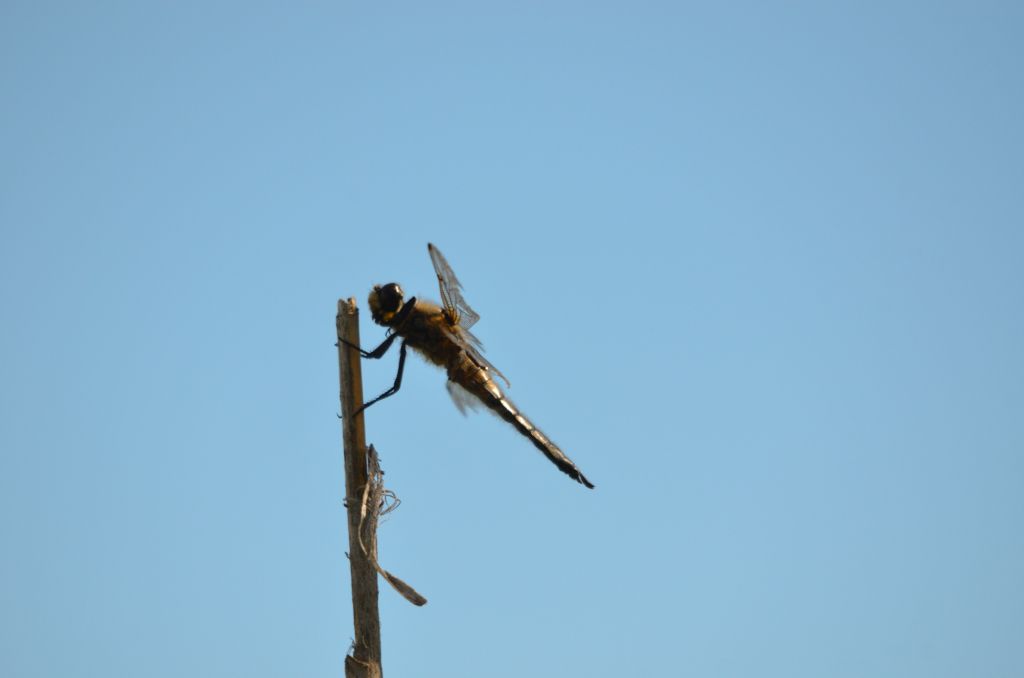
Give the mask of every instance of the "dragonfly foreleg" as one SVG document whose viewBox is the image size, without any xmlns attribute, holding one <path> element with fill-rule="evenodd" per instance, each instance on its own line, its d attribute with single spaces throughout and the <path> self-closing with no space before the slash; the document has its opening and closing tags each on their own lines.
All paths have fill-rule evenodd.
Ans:
<svg viewBox="0 0 1024 678">
<path fill-rule="evenodd" d="M 338 338 L 339 342 L 345 345 L 355 349 L 360 353 L 361 357 L 371 359 L 379 359 L 388 351 L 392 343 L 394 342 L 398 335 L 394 334 L 390 334 L 380 345 L 371 351 L 365 351 L 360 347 L 347 341 L 342 338 Z"/>
<path fill-rule="evenodd" d="M 358 414 L 370 406 L 380 401 L 397 393 L 400 388 L 403 375 L 405 361 L 407 353 L 407 348 L 406 341 L 403 341 L 400 346 L 398 369 L 396 377 L 393 386 L 378 396 L 363 405 L 353 413 L 353 416 Z M 393 335 L 384 343 L 389 343 L 398 335 Z M 376 358 L 381 356 L 372 356 Z"/>
</svg>

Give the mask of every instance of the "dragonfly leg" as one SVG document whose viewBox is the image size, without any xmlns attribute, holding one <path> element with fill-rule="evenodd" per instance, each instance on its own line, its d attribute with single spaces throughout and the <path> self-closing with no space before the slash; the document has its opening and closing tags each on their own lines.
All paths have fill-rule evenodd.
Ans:
<svg viewBox="0 0 1024 678">
<path fill-rule="evenodd" d="M 391 334 L 377 347 L 371 351 L 365 351 L 360 347 L 345 340 L 339 337 L 338 341 L 343 344 L 357 350 L 363 358 L 374 359 L 379 359 L 385 354 L 398 335 Z"/>
<path fill-rule="evenodd" d="M 396 377 L 393 386 L 378 396 L 363 405 L 353 413 L 353 416 L 357 415 L 370 406 L 380 401 L 397 393 L 400 388 L 404 370 L 404 365 L 407 353 L 407 346 L 404 340 L 400 346 L 398 369 Z M 396 335 L 392 335 L 388 340 L 392 340 Z"/>
<path fill-rule="evenodd" d="M 342 344 L 358 350 L 362 358 L 378 359 L 382 357 L 387 351 L 398 335 L 393 332 L 393 328 L 402 325 L 414 309 L 416 304 L 416 298 L 412 297 L 409 301 L 404 304 L 392 323 L 390 333 L 382 343 L 378 347 L 371 351 L 366 351 L 360 347 L 347 341 L 339 336 L 338 341 Z"/>
</svg>

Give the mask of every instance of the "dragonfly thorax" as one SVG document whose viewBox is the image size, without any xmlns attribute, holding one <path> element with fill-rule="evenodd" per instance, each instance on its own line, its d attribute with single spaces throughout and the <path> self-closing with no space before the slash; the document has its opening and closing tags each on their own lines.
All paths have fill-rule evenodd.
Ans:
<svg viewBox="0 0 1024 678">
<path fill-rule="evenodd" d="M 369 294 L 368 303 L 374 321 L 378 324 L 389 327 L 403 305 L 404 294 L 402 288 L 396 283 L 390 283 L 385 285 L 375 285 Z"/>
</svg>

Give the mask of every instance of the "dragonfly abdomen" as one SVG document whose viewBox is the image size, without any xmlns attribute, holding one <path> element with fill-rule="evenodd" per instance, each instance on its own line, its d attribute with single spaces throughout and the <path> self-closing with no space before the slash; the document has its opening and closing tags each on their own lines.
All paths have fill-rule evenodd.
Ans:
<svg viewBox="0 0 1024 678">
<path fill-rule="evenodd" d="M 461 385 L 492 411 L 513 426 L 562 471 L 578 482 L 589 488 L 595 487 L 559 447 L 554 443 L 504 394 L 499 386 L 489 375 L 486 370 L 473 365 L 472 374 L 467 374 L 467 370 L 450 371 L 449 377 Z"/>
</svg>

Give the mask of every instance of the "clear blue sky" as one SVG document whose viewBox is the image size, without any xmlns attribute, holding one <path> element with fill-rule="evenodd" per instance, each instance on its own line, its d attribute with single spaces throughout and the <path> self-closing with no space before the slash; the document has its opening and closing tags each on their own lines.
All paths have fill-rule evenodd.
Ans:
<svg viewBox="0 0 1024 678">
<path fill-rule="evenodd" d="M 396 279 L 412 294 L 437 295 L 425 243 L 438 243 L 462 279 L 490 358 L 512 381 L 511 395 L 598 485 L 592 493 L 564 477 L 508 426 L 485 414 L 463 419 L 448 400 L 441 371 L 410 360 L 402 393 L 367 414 L 368 434 L 403 505 L 381 528 L 382 562 L 431 599 L 421 610 L 382 589 L 384 664 L 387 676 L 909 678 L 1024 676 L 1024 10 L 1014 2 L 687 3 L 621 2 L 67 2 L 4 2 L 0 12 L 0 356 L 0 675 L 18 677 L 340 676 L 351 633 L 334 335 L 335 300 Z M 363 367 L 368 394 L 391 383 L 397 355 Z M 363 314 L 366 344 L 384 336 Z"/>
</svg>

